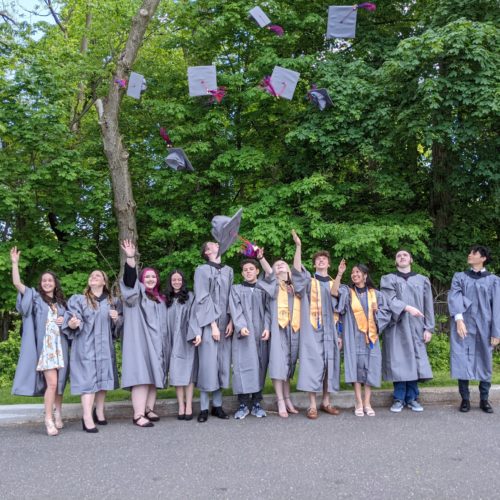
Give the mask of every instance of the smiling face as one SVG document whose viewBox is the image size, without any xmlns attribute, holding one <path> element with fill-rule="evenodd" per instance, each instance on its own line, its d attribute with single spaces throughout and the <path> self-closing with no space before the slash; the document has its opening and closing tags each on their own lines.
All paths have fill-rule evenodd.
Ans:
<svg viewBox="0 0 500 500">
<path fill-rule="evenodd" d="M 410 254 L 410 253 L 405 250 L 400 250 L 396 255 L 395 259 L 396 265 L 397 267 L 401 268 L 405 268 L 410 266 L 413 262 L 413 260 Z"/>
<path fill-rule="evenodd" d="M 243 265 L 242 270 L 242 275 L 246 282 L 251 283 L 255 283 L 257 280 L 258 274 L 258 270 L 256 266 L 251 263 L 247 263 Z"/>
<path fill-rule="evenodd" d="M 366 283 L 367 275 L 361 271 L 358 267 L 354 266 L 352 270 L 351 275 L 351 279 L 354 285 L 358 287 L 358 288 L 362 288 L 364 287 Z"/>
<path fill-rule="evenodd" d="M 156 286 L 158 283 L 158 279 L 154 270 L 150 269 L 145 272 L 143 278 L 143 283 L 146 289 L 149 290 L 153 290 Z"/>
<path fill-rule="evenodd" d="M 96 288 L 103 287 L 106 285 L 106 280 L 104 275 L 101 271 L 97 270 L 94 270 L 90 275 L 88 279 L 88 286 Z"/>
<path fill-rule="evenodd" d="M 183 285 L 183 280 L 181 275 L 177 273 L 174 273 L 171 277 L 171 286 L 175 293 L 178 293 L 181 289 Z"/>
<path fill-rule="evenodd" d="M 290 269 L 288 265 L 285 261 L 281 260 L 277 260 L 273 265 L 273 269 L 274 273 L 282 279 L 288 279 L 288 278 L 290 274 Z"/>
<path fill-rule="evenodd" d="M 320 255 L 315 258 L 314 262 L 314 266 L 316 270 L 316 271 L 320 272 L 321 271 L 327 271 L 330 265 L 328 257 L 324 255 Z"/>
<path fill-rule="evenodd" d="M 55 290 L 56 286 L 56 284 L 53 276 L 49 273 L 44 273 L 41 277 L 40 282 L 40 286 L 41 288 L 47 295 L 52 296 Z"/>
<path fill-rule="evenodd" d="M 478 251 L 471 251 L 468 256 L 467 260 L 468 264 L 472 267 L 484 267 L 484 264 L 486 260 L 486 257 L 482 256 L 480 252 Z"/>
</svg>

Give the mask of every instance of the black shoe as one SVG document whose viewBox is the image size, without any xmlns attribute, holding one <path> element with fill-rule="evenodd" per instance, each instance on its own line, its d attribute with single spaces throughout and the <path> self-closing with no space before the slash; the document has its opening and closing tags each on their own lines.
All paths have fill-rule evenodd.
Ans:
<svg viewBox="0 0 500 500">
<path fill-rule="evenodd" d="M 229 417 L 224 411 L 222 407 L 221 406 L 219 407 L 212 407 L 211 411 L 211 415 L 221 419 L 229 419 Z"/>
<path fill-rule="evenodd" d="M 100 420 L 99 421 L 97 414 L 96 409 L 94 406 L 93 413 L 93 418 L 94 422 L 98 424 L 99 425 L 107 425 L 108 423 L 106 419 Z"/>
<path fill-rule="evenodd" d="M 154 427 L 154 424 L 148 419 L 144 415 L 140 415 L 136 418 L 133 418 L 133 424 L 142 428 L 147 428 Z M 137 423 L 143 418 L 149 421 L 145 422 L 147 423 L 141 424 Z"/>
<path fill-rule="evenodd" d="M 192 414 L 188 414 L 186 413 L 184 417 L 185 417 L 184 420 L 189 421 L 193 419 L 193 414 L 191 413 Z"/>
<path fill-rule="evenodd" d="M 494 411 L 491 405 L 488 400 L 481 400 L 480 403 L 480 409 L 486 413 L 494 413 Z"/>
<path fill-rule="evenodd" d="M 160 417 L 156 415 L 152 416 L 150 416 L 154 411 L 150 409 L 146 409 L 145 416 L 146 418 L 152 422 L 156 422 L 160 420 Z"/>
<path fill-rule="evenodd" d="M 185 420 L 186 418 L 186 414 L 178 414 L 177 416 L 177 420 Z"/>
<path fill-rule="evenodd" d="M 207 421 L 208 417 L 208 410 L 201 410 L 199 414 L 197 420 L 198 422 L 202 423 Z"/>
<path fill-rule="evenodd" d="M 83 417 L 82 420 L 82 427 L 83 431 L 84 431 L 88 433 L 97 433 L 99 432 L 97 428 L 96 427 L 92 428 L 87 428 L 85 424 Z"/>
<path fill-rule="evenodd" d="M 469 412 L 470 410 L 470 400 L 466 399 L 462 399 L 461 406 L 460 404 L 459 411 L 462 412 Z"/>
</svg>

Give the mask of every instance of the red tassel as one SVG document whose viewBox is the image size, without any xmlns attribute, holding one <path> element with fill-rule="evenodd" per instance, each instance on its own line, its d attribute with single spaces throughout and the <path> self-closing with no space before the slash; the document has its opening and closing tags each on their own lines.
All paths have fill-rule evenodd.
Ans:
<svg viewBox="0 0 500 500">
<path fill-rule="evenodd" d="M 168 134 L 165 129 L 166 128 L 160 127 L 160 131 L 159 132 L 162 139 L 166 142 L 169 147 L 172 147 L 173 145 L 171 140 Z"/>
<path fill-rule="evenodd" d="M 366 10 L 369 11 L 375 11 L 376 9 L 376 4 L 370 2 L 366 2 L 364 3 L 358 4 L 357 7 L 359 9 L 361 8 Z"/>
<path fill-rule="evenodd" d="M 284 35 L 284 30 L 281 26 L 277 25 L 271 25 L 267 26 L 267 29 L 274 32 L 276 35 L 280 37 Z"/>
</svg>

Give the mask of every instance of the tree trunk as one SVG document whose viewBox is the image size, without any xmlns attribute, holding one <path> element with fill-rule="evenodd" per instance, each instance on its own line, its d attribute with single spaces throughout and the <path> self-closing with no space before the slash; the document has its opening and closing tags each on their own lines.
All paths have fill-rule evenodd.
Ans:
<svg viewBox="0 0 500 500">
<path fill-rule="evenodd" d="M 113 80 L 127 78 L 134 63 L 148 25 L 158 6 L 160 0 L 144 0 L 139 10 L 133 19 L 131 28 L 125 48 L 118 61 L 116 71 L 110 83 L 108 95 L 103 101 L 104 112 L 100 122 L 103 144 L 110 171 L 113 194 L 114 210 L 118 225 L 118 240 L 129 239 L 137 243 L 136 208 L 128 165 L 129 154 L 126 147 L 123 143 L 119 128 L 119 118 L 121 102 L 124 92 Z M 120 261 L 122 269 L 125 259 L 124 254 L 120 251 Z"/>
</svg>

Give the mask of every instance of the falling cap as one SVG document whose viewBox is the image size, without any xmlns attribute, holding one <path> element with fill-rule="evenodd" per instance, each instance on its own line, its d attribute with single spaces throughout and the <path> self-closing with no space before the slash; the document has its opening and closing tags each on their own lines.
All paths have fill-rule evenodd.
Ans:
<svg viewBox="0 0 500 500">
<path fill-rule="evenodd" d="M 296 86 L 300 77 L 300 73 L 278 66 L 277 65 L 274 69 L 270 79 L 270 84 L 275 96 L 280 97 L 290 100 L 293 98 Z"/>
<path fill-rule="evenodd" d="M 265 13 L 262 9 L 262 8 L 258 6 L 253 8 L 249 11 L 249 13 L 250 17 L 257 23 L 259 27 L 263 28 L 271 24 L 271 20 L 270 19 Z"/>
<path fill-rule="evenodd" d="M 312 103 L 318 107 L 322 111 L 328 107 L 333 106 L 333 103 L 326 88 L 320 89 L 313 89 L 309 91 L 308 96 Z"/>
<path fill-rule="evenodd" d="M 140 99 L 142 93 L 146 90 L 147 86 L 146 85 L 146 81 L 143 75 L 133 72 L 131 72 L 128 84 L 127 91 L 127 95 L 136 99 Z"/>
<path fill-rule="evenodd" d="M 227 250 L 238 238 L 239 227 L 240 227 L 243 208 L 240 208 L 232 217 L 222 216 L 216 216 L 211 220 L 212 228 L 211 233 L 215 239 L 219 244 L 219 249 L 218 256 L 224 254 Z"/>
<path fill-rule="evenodd" d="M 167 157 L 165 161 L 166 165 L 176 171 L 186 170 L 187 171 L 195 171 L 187 156 L 182 148 L 169 148 L 169 152 Z"/>
<path fill-rule="evenodd" d="M 330 6 L 328 13 L 328 22 L 326 38 L 328 39 L 337 38 L 354 38 L 356 30 L 357 10 L 357 5 L 348 5 L 346 6 Z"/>
<path fill-rule="evenodd" d="M 209 66 L 204 66 L 188 67 L 188 74 L 189 94 L 191 97 L 198 96 L 205 96 L 209 94 L 209 91 L 213 91 L 217 89 L 217 83 L 216 66 L 213 65 Z"/>
</svg>

